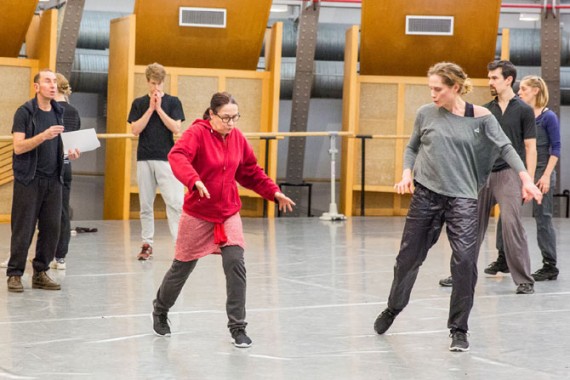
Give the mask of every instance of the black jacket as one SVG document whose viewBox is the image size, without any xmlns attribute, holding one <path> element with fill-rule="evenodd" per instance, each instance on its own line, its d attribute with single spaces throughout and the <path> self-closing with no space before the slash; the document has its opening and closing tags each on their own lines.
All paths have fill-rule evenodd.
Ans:
<svg viewBox="0 0 570 380">
<path fill-rule="evenodd" d="M 37 165 L 38 153 L 37 148 L 30 151 L 17 155 L 13 153 L 13 165 L 14 179 L 27 186 L 35 177 Z M 31 138 L 37 134 L 36 127 L 36 122 L 38 107 L 37 98 L 34 98 L 21 105 L 16 112 L 25 112 L 27 117 L 26 122 L 25 139 Z M 63 143 L 60 135 L 58 138 L 58 169 L 60 182 L 63 183 Z M 63 125 L 63 114 L 64 110 L 55 100 L 51 100 L 51 105 L 56 115 L 59 125 Z"/>
</svg>

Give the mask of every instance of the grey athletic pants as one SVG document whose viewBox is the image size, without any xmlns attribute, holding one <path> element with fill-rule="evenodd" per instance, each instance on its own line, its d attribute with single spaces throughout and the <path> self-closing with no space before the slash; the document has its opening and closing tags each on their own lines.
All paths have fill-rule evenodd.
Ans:
<svg viewBox="0 0 570 380">
<path fill-rule="evenodd" d="M 246 271 L 244 259 L 244 250 L 239 246 L 229 246 L 221 248 L 222 254 L 222 261 L 226 279 L 226 291 L 227 295 L 226 308 L 228 319 L 228 328 L 232 331 L 246 327 L 247 323 L 245 321 L 246 311 L 245 307 L 246 297 Z M 175 303 L 187 279 L 196 266 L 198 261 L 196 260 L 185 262 L 174 260 L 170 268 L 164 277 L 153 304 L 155 314 L 167 313 Z"/>
<path fill-rule="evenodd" d="M 486 185 L 479 191 L 479 229 L 477 250 L 479 250 L 482 243 L 488 226 L 491 208 L 499 203 L 501 215 L 500 221 L 502 229 L 502 236 L 504 244 L 505 257 L 513 279 L 516 285 L 524 283 L 535 283 L 531 275 L 530 258 L 526 233 L 521 221 L 522 189 L 522 183 L 515 170 L 509 168 L 496 172 L 492 172 L 487 181 Z"/>
</svg>

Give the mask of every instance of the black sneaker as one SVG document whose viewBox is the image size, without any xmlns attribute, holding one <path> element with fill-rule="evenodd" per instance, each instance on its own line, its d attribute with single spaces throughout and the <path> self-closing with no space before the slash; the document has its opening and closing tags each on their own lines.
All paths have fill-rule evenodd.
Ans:
<svg viewBox="0 0 570 380">
<path fill-rule="evenodd" d="M 558 268 L 556 266 L 550 265 L 544 265 L 542 269 L 537 270 L 535 273 L 531 274 L 535 281 L 556 280 L 558 276 L 559 272 Z"/>
<path fill-rule="evenodd" d="M 464 352 L 469 351 L 469 343 L 467 339 L 467 333 L 457 330 L 453 332 L 451 332 L 450 336 L 452 340 L 452 341 L 450 345 L 449 350 L 455 352 Z"/>
<path fill-rule="evenodd" d="M 488 265 L 489 266 L 483 270 L 487 274 L 495 275 L 499 272 L 508 273 L 510 273 L 510 271 L 506 262 L 507 261 L 501 260 L 497 260 Z"/>
<path fill-rule="evenodd" d="M 245 329 L 236 329 L 238 330 L 234 330 L 232 333 L 231 332 L 233 345 L 240 348 L 247 348 L 251 346 L 252 345 L 252 341 L 246 334 L 246 333 Z"/>
<path fill-rule="evenodd" d="M 439 280 L 439 285 L 443 287 L 453 287 L 452 276 L 448 276 L 450 277 L 444 278 Z"/>
<path fill-rule="evenodd" d="M 153 324 L 153 328 L 155 335 L 165 337 L 171 336 L 171 332 L 167 315 L 167 313 L 157 313 L 153 312 L 152 314 Z"/>
<path fill-rule="evenodd" d="M 396 314 L 395 314 L 387 308 L 383 312 L 378 315 L 375 321 L 374 325 L 374 329 L 378 334 L 382 334 L 384 333 L 389 329 L 393 322 L 396 316 Z"/>
<path fill-rule="evenodd" d="M 519 285 L 518 286 L 516 290 L 516 294 L 533 294 L 534 292 L 534 285 L 531 283 L 523 283 Z"/>
</svg>

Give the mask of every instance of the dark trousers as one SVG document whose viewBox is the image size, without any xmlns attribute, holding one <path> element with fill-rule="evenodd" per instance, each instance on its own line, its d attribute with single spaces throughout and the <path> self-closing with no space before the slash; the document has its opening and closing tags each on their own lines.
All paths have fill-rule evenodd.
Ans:
<svg viewBox="0 0 570 380">
<path fill-rule="evenodd" d="M 65 163 L 63 177 L 64 181 L 62 189 L 62 202 L 61 225 L 59 240 L 55 256 L 56 259 L 60 259 L 65 258 L 68 252 L 69 246 L 71 229 L 70 224 L 70 197 L 72 177 L 71 164 L 69 163 Z"/>
<path fill-rule="evenodd" d="M 13 198 L 11 218 L 11 240 L 10 257 L 7 270 L 7 276 L 22 276 L 24 272 L 29 249 L 37 224 L 38 233 L 35 256 L 32 263 L 34 272 L 40 272 L 49 270 L 49 263 L 53 260 L 58 242 L 60 231 L 62 192 L 62 186 L 58 178 L 48 178 L 36 177 L 30 184 L 24 185 L 16 180 L 14 182 Z"/>
<path fill-rule="evenodd" d="M 238 246 L 222 247 L 222 261 L 226 279 L 226 291 L 227 295 L 226 308 L 228 319 L 228 328 L 232 331 L 246 327 L 245 317 L 246 313 L 245 307 L 246 297 L 246 270 L 244 260 L 244 249 Z M 153 304 L 155 314 L 167 313 L 175 303 L 187 279 L 196 266 L 198 260 L 194 260 L 189 262 L 185 262 L 174 260 L 170 268 L 164 277 Z"/>
<path fill-rule="evenodd" d="M 397 314 L 402 311 L 409 301 L 411 292 L 421 266 L 430 248 L 438 241 L 444 222 L 452 251 L 451 270 L 453 281 L 448 323 L 448 329 L 468 331 L 468 318 L 473 305 L 474 291 L 477 279 L 477 231 L 478 227 L 477 210 L 477 199 L 448 197 L 433 192 L 417 183 L 406 219 L 400 250 L 394 268 L 394 276 L 388 301 L 388 307 L 393 313 Z"/>
</svg>

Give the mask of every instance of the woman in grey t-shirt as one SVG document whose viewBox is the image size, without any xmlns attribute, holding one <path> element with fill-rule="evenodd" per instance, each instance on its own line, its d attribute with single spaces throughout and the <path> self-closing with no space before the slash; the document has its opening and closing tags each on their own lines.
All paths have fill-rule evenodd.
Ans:
<svg viewBox="0 0 570 380">
<path fill-rule="evenodd" d="M 428 69 L 428 83 L 433 103 L 421 107 L 418 111 L 413 132 L 405 151 L 404 169 L 401 181 L 394 186 L 398 194 L 403 194 L 407 191 L 413 193 L 394 270 L 394 277 L 388 301 L 388 306 L 376 319 L 374 326 L 376 332 L 381 335 L 390 327 L 396 317 L 409 302 L 411 292 L 419 270 L 429 250 L 438 241 L 444 221 L 452 250 L 451 271 L 454 283 L 451 296 L 448 326 L 451 332 L 450 351 L 467 351 L 469 347 L 467 336 L 469 314 L 473 304 L 474 290 L 477 278 L 477 194 L 490 172 L 495 159 L 500 156 L 519 173 L 522 183 L 522 192 L 525 202 L 535 198 L 540 203 L 542 196 L 540 190 L 534 185 L 522 162 L 493 115 L 485 108 L 467 103 L 461 97 L 473 88 L 463 69 L 454 63 L 440 62 Z"/>
</svg>

